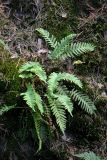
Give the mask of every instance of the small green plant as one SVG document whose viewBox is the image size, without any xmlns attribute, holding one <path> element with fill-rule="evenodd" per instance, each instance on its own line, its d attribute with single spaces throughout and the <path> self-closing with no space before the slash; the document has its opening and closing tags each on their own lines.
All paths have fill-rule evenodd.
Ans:
<svg viewBox="0 0 107 160">
<path fill-rule="evenodd" d="M 67 122 L 66 110 L 72 117 L 73 107 L 73 102 L 76 101 L 80 107 L 81 106 L 88 114 L 92 114 L 91 115 L 95 113 L 96 108 L 94 104 L 89 98 L 89 97 L 85 95 L 80 91 L 83 87 L 82 83 L 81 82 L 78 78 L 78 77 L 73 74 L 72 74 L 65 72 L 52 72 L 49 76 L 46 72 L 43 66 L 38 62 L 28 62 L 24 64 L 20 67 L 19 73 L 21 78 L 26 80 L 27 91 L 26 92 L 21 94 L 29 107 L 31 111 L 34 121 L 37 135 L 39 142 L 39 150 L 40 150 L 42 146 L 41 125 L 42 122 L 46 122 L 47 125 L 48 123 L 50 128 L 55 128 L 56 124 L 58 125 L 62 133 L 64 133 L 66 128 L 66 120 Z M 40 28 L 36 30 L 40 33 L 41 33 L 44 38 L 48 43 L 52 49 L 52 51 L 50 51 L 49 58 L 50 59 L 56 63 L 56 59 L 59 63 L 60 60 L 64 60 L 68 57 L 74 57 L 88 51 L 92 51 L 94 50 L 94 46 L 90 44 L 84 43 L 71 43 L 71 42 L 76 35 L 72 34 L 64 38 L 59 42 L 57 42 L 55 37 L 54 36 L 50 36 L 49 32 L 44 30 Z M 69 82 L 72 86 L 72 90 L 71 90 L 67 87 L 66 82 Z M 57 123 L 55 123 L 53 119 L 55 119 Z"/>
<path fill-rule="evenodd" d="M 0 47 L 4 47 L 4 49 L 9 50 L 8 45 L 7 47 L 7 43 L 6 45 L 5 43 L 1 38 L 0 41 Z"/>
<path fill-rule="evenodd" d="M 89 52 L 94 51 L 95 46 L 89 43 L 81 42 L 74 42 L 74 38 L 78 35 L 74 34 L 71 34 L 64 38 L 59 42 L 57 41 L 55 36 L 53 35 L 49 35 L 51 34 L 47 31 L 41 28 L 40 28 L 36 30 L 42 35 L 42 36 L 45 40 L 50 46 L 53 49 L 50 51 L 49 58 L 52 60 L 56 60 L 60 61 L 64 60 L 69 57 L 73 58 L 81 55 L 81 54 Z"/>
<path fill-rule="evenodd" d="M 79 159 L 81 159 L 81 160 L 104 160 L 104 159 L 101 158 L 94 153 L 94 152 L 84 152 L 85 153 L 77 154 L 75 155 L 75 157 L 78 157 Z M 106 160 L 106 159 L 105 160 Z"/>
<path fill-rule="evenodd" d="M 4 105 L 5 106 L 0 106 L 0 116 L 4 114 L 6 112 L 7 112 L 12 109 L 15 108 L 15 105 L 10 106 Z"/>
</svg>

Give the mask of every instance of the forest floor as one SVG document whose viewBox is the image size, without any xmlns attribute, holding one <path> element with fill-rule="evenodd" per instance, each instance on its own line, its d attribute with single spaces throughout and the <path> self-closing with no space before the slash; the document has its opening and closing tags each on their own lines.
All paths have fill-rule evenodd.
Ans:
<svg viewBox="0 0 107 160">
<path fill-rule="evenodd" d="M 8 82 L 11 80 L 12 74 L 16 71 L 12 69 L 8 70 L 8 66 L 11 65 L 15 69 L 14 65 L 18 65 L 24 61 L 31 60 L 39 56 L 43 60 L 44 57 L 42 53 L 38 56 L 38 50 L 42 48 L 43 49 L 48 49 L 47 45 L 44 42 L 36 33 L 35 30 L 40 27 L 44 28 L 54 35 L 59 39 L 67 35 L 72 32 L 75 33 L 80 33 L 78 40 L 81 41 L 90 42 L 94 43 L 96 47 L 95 51 L 91 54 L 81 56 L 77 59 L 82 60 L 83 64 L 78 64 L 73 67 L 74 71 L 83 81 L 85 86 L 85 90 L 90 96 L 96 104 L 98 111 L 96 118 L 90 117 L 84 114 L 81 117 L 81 113 L 75 114 L 73 119 L 68 126 L 67 132 L 64 139 L 61 136 L 60 140 L 52 142 L 50 149 L 53 153 L 48 153 L 54 157 L 56 153 L 60 157 L 67 152 L 71 160 L 74 153 L 92 150 L 98 155 L 104 158 L 107 158 L 107 4 L 105 1 L 101 3 L 100 1 L 95 3 L 91 1 L 81 1 L 83 2 L 76 1 L 76 3 L 72 3 L 68 1 L 58 0 L 54 1 L 44 0 L 37 1 L 30 0 L 26 0 L 26 2 L 23 0 L 0 0 L 0 39 L 3 39 L 8 46 L 9 50 L 10 57 L 8 63 L 6 60 L 7 68 L 6 77 L 2 79 L 2 67 L 0 62 L 0 88 L 0 106 L 11 99 L 12 99 L 12 104 L 15 99 L 10 96 L 18 96 L 8 93 L 10 89 L 12 84 Z M 31 159 L 30 157 L 34 152 L 34 145 L 31 138 L 30 139 L 28 135 L 28 142 L 23 143 L 23 146 L 18 140 L 19 136 L 16 136 L 17 126 L 15 130 L 12 129 L 13 133 L 10 140 L 7 140 L 11 134 L 11 129 L 10 122 L 7 126 L 8 119 L 11 122 L 16 120 L 15 117 L 9 119 L 10 113 L 1 118 L 0 119 L 0 152 L 4 154 L 3 149 L 4 147 L 6 151 L 6 145 L 11 146 L 11 140 L 17 145 L 15 152 L 19 151 L 19 154 L 23 154 L 24 159 Z M 8 150 L 5 156 L 9 155 L 10 159 L 16 160 L 16 158 L 13 150 L 9 149 Z M 48 154 L 46 156 L 46 149 L 43 153 L 47 158 L 43 156 L 38 156 L 38 159 L 51 159 Z M 3 59 L 3 53 L 0 49 L 0 58 Z M 17 90 L 19 82 L 13 86 Z M 23 113 L 26 119 L 28 113 Z M 29 148 L 29 143 L 33 147 Z M 16 115 L 18 114 L 13 112 L 11 113 Z M 25 120 L 23 125 L 27 125 L 26 124 Z M 13 127 L 16 125 L 14 121 Z M 5 89 L 3 88 L 5 83 Z M 4 99 L 4 93 L 6 97 Z M 23 119 L 23 115 L 19 115 L 22 116 Z M 6 135 L 6 139 L 4 138 Z"/>
</svg>

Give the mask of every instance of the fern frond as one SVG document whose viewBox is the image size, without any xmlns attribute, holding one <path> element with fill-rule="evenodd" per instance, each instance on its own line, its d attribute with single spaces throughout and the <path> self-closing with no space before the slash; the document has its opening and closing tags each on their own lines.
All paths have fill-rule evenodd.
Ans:
<svg viewBox="0 0 107 160">
<path fill-rule="evenodd" d="M 69 97 L 69 91 L 65 85 L 62 85 L 57 87 L 57 92 L 62 95 L 68 95 Z"/>
<path fill-rule="evenodd" d="M 81 159 L 86 160 L 101 160 L 100 157 L 96 156 L 94 152 L 84 152 L 84 153 L 73 155 Z"/>
<path fill-rule="evenodd" d="M 45 82 L 46 84 L 46 81 L 47 77 L 45 72 L 43 68 L 40 64 L 39 62 L 28 62 L 24 64 L 24 66 L 23 64 L 19 70 L 20 75 L 19 76 L 19 77 L 24 78 L 29 78 L 33 76 L 34 75 L 38 76 L 40 79 L 40 80 Z"/>
<path fill-rule="evenodd" d="M 78 106 L 79 104 L 83 110 L 84 109 L 87 113 L 92 115 L 93 114 L 95 113 L 96 109 L 96 108 L 94 104 L 89 98 L 89 97 L 76 90 L 72 90 L 71 92 L 70 90 L 70 94 L 73 99 L 77 102 L 78 102 Z"/>
<path fill-rule="evenodd" d="M 39 146 L 37 152 L 41 150 L 42 148 L 42 140 L 40 132 L 41 124 L 41 117 L 38 112 L 32 112 L 32 114 L 35 126 L 36 132 L 39 142 Z"/>
<path fill-rule="evenodd" d="M 57 98 L 57 99 L 62 105 L 63 107 L 64 105 L 64 109 L 66 109 L 70 114 L 72 117 L 73 105 L 73 104 L 70 97 L 69 98 L 69 94 L 66 93 L 69 93 L 68 88 L 67 90 L 66 86 L 62 85 L 64 86 L 58 86 L 57 88 L 57 92 L 55 94 L 55 98 Z"/>
<path fill-rule="evenodd" d="M 64 105 L 64 109 L 66 109 L 70 114 L 72 116 L 73 107 L 73 103 L 72 103 L 70 98 L 66 95 L 58 95 L 58 100 L 62 105 L 63 107 Z"/>
<path fill-rule="evenodd" d="M 82 83 L 81 82 L 75 75 L 64 72 L 65 73 L 56 73 L 55 72 L 51 73 L 51 75 L 49 76 L 48 85 L 48 89 L 53 93 L 56 88 L 58 87 L 59 81 L 64 81 L 62 80 L 68 81 L 75 84 L 76 85 L 81 88 L 82 88 Z"/>
<path fill-rule="evenodd" d="M 35 30 L 38 31 L 49 45 L 53 48 L 55 48 L 56 47 L 58 43 L 56 39 L 53 35 L 49 35 L 51 34 L 47 31 L 41 28 L 39 28 Z"/>
<path fill-rule="evenodd" d="M 58 101 L 54 99 L 54 100 L 49 96 L 47 96 L 51 110 L 56 119 L 57 124 L 62 132 L 63 134 L 66 128 L 66 120 L 65 111 L 62 106 L 59 102 L 60 101 Z"/>
<path fill-rule="evenodd" d="M 23 98 L 31 109 L 35 112 L 35 107 L 39 107 L 38 108 L 41 114 L 44 112 L 43 105 L 42 104 L 42 100 L 40 96 L 35 90 L 32 85 L 29 84 L 27 87 L 27 91 L 26 92 L 21 94 L 23 97 Z"/>
<path fill-rule="evenodd" d="M 63 60 L 69 57 L 75 58 L 73 57 L 79 56 L 84 53 L 90 52 L 94 51 L 94 47 L 95 49 L 94 45 L 90 44 L 91 43 L 78 42 L 76 43 L 72 43 L 69 47 L 68 45 L 64 53 L 62 53 L 59 57 L 59 59 L 63 59 Z"/>
<path fill-rule="evenodd" d="M 71 40 L 77 35 L 75 34 L 71 34 L 61 40 L 60 43 L 58 43 L 54 50 L 50 53 L 52 54 L 50 55 L 52 59 L 59 59 L 61 55 L 63 55 L 67 48 L 68 48 L 70 41 Z"/>
<path fill-rule="evenodd" d="M 15 105 L 10 106 L 4 105 L 5 106 L 0 106 L 0 116 L 4 114 L 6 112 L 7 112 L 12 109 L 15 108 Z"/>
</svg>

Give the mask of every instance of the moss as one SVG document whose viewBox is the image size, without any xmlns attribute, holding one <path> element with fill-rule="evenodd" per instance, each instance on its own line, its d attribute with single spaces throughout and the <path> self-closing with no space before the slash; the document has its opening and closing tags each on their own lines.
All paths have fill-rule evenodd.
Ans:
<svg viewBox="0 0 107 160">
<path fill-rule="evenodd" d="M 1 56 L 0 63 L 0 76 L 1 74 L 0 81 L 0 87 L 1 93 L 3 93 L 5 101 L 10 104 L 11 103 L 14 101 L 15 102 L 17 95 L 20 90 L 21 84 L 18 74 L 18 69 L 19 67 L 18 60 L 14 60 L 10 58 L 8 51 L 4 50 L 3 47 L 0 47 L 0 58 Z"/>
<path fill-rule="evenodd" d="M 45 9 L 44 13 L 46 13 L 46 17 L 43 23 L 43 26 L 42 27 L 46 29 L 51 33 L 55 35 L 57 38 L 61 39 L 61 38 L 66 36 L 70 33 L 74 31 L 75 31 L 75 27 L 77 26 L 77 21 L 75 17 L 74 9 L 72 4 L 73 3 L 68 0 L 61 2 L 63 1 L 60 1 L 56 0 L 54 4 L 49 4 L 45 3 L 46 5 L 45 4 Z"/>
</svg>

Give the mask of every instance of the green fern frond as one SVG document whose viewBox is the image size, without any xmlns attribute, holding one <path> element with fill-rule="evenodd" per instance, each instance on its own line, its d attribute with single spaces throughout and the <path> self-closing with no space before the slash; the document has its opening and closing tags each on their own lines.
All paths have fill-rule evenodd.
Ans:
<svg viewBox="0 0 107 160">
<path fill-rule="evenodd" d="M 59 102 L 58 100 L 53 99 L 49 96 L 47 96 L 49 102 L 50 108 L 52 112 L 56 119 L 57 124 L 62 132 L 63 134 L 66 128 L 66 120 L 65 111 L 62 106 Z"/>
<path fill-rule="evenodd" d="M 41 116 L 37 113 L 39 112 L 32 112 L 32 114 L 34 121 L 36 132 L 38 139 L 39 142 L 39 146 L 37 152 L 41 150 L 42 148 L 42 140 L 40 132 L 41 124 Z"/>
<path fill-rule="evenodd" d="M 77 35 L 75 34 L 71 34 L 61 40 L 59 44 L 58 42 L 58 44 L 53 51 L 52 50 L 50 57 L 51 55 L 52 59 L 59 59 L 61 55 L 63 55 L 66 50 L 68 47 L 70 43 L 70 39 L 71 40 Z"/>
<path fill-rule="evenodd" d="M 75 58 L 73 57 L 79 56 L 84 53 L 90 52 L 94 51 L 94 47 L 95 49 L 94 45 L 90 44 L 91 43 L 78 42 L 76 43 L 72 43 L 69 47 L 68 45 L 64 53 L 62 53 L 59 57 L 59 59 L 63 59 L 63 60 L 69 57 Z"/>
<path fill-rule="evenodd" d="M 42 104 L 42 100 L 40 96 L 35 90 L 32 85 L 29 84 L 27 87 L 27 91 L 26 92 L 21 94 L 23 97 L 23 98 L 31 109 L 35 112 L 35 107 L 39 107 L 38 108 L 41 114 L 44 112 L 43 105 Z"/>
<path fill-rule="evenodd" d="M 58 95 L 58 100 L 62 105 L 63 107 L 64 105 L 64 109 L 66 109 L 70 114 L 72 116 L 73 107 L 73 103 L 72 103 L 70 98 L 66 95 Z"/>
<path fill-rule="evenodd" d="M 51 34 L 47 31 L 41 28 L 39 28 L 35 30 L 38 31 L 49 45 L 53 48 L 54 48 L 58 45 L 58 41 L 57 43 L 56 39 L 53 35 L 49 35 Z"/>
<path fill-rule="evenodd" d="M 55 99 L 56 97 L 57 99 L 62 105 L 63 107 L 64 105 L 64 109 L 66 109 L 70 114 L 72 116 L 73 107 L 73 103 L 72 103 L 71 99 L 67 93 L 69 93 L 68 88 L 67 90 L 66 86 L 62 85 L 64 86 L 59 86 L 57 87 L 57 91 L 55 95 Z"/>
<path fill-rule="evenodd" d="M 10 106 L 4 105 L 5 106 L 0 106 L 0 116 L 4 114 L 6 112 L 7 112 L 12 109 L 15 108 L 15 105 Z"/>
<path fill-rule="evenodd" d="M 69 91 L 65 85 L 61 85 L 57 87 L 57 90 L 58 94 L 64 95 L 68 95 L 69 97 Z"/>
<path fill-rule="evenodd" d="M 43 80 L 46 84 L 46 81 L 47 77 L 45 72 L 43 68 L 40 64 L 39 62 L 28 62 L 24 64 L 24 66 L 23 64 L 19 70 L 20 75 L 19 76 L 19 77 L 24 78 L 30 78 L 35 75 L 39 77 L 42 82 Z"/>
<path fill-rule="evenodd" d="M 64 72 L 66 73 L 56 73 L 55 72 L 51 73 L 51 75 L 49 77 L 48 84 L 48 88 L 53 94 L 54 91 L 58 86 L 59 81 L 64 81 L 62 80 L 68 81 L 75 84 L 76 85 L 81 88 L 82 88 L 82 83 L 81 82 L 75 75 L 71 74 Z"/>
<path fill-rule="evenodd" d="M 62 57 L 66 57 L 64 59 L 67 57 L 71 57 L 74 58 L 76 56 L 80 56 L 81 54 L 94 51 L 95 47 L 95 46 L 89 43 L 79 42 L 77 43 L 72 43 L 68 48 L 66 51 L 65 55 L 62 55 Z"/>
<path fill-rule="evenodd" d="M 84 152 L 84 153 L 73 155 L 83 160 L 101 160 L 100 157 L 96 156 L 97 155 L 93 152 Z"/>
<path fill-rule="evenodd" d="M 77 102 L 78 102 L 78 106 L 79 104 L 83 110 L 84 109 L 87 113 L 92 115 L 93 114 L 95 113 L 96 109 L 96 108 L 94 104 L 89 98 L 89 97 L 76 90 L 72 90 L 71 92 L 70 90 L 70 94 L 73 99 Z"/>
</svg>

